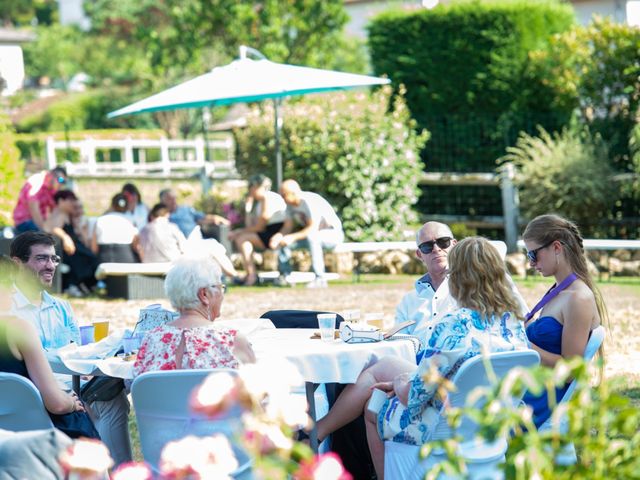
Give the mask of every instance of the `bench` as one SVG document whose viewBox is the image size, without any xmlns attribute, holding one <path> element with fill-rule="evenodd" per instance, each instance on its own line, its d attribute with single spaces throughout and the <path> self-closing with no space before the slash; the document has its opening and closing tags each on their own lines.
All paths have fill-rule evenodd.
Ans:
<svg viewBox="0 0 640 480">
<path fill-rule="evenodd" d="M 107 288 L 107 296 L 113 298 L 136 299 L 143 299 L 162 298 L 165 296 L 164 287 L 164 278 L 172 264 L 168 262 L 160 263 L 103 263 L 99 265 L 96 271 L 96 279 L 105 281 Z"/>
<path fill-rule="evenodd" d="M 354 272 L 354 280 L 359 281 L 361 271 L 360 266 L 360 260 L 361 254 L 366 253 L 397 250 L 408 251 L 415 251 L 417 248 L 415 241 L 385 241 L 381 242 L 345 242 L 338 245 L 330 252 L 335 253 L 353 253 L 355 265 Z M 496 247 L 502 258 L 505 258 L 507 250 L 506 244 L 502 241 L 497 240 L 490 243 Z"/>
</svg>

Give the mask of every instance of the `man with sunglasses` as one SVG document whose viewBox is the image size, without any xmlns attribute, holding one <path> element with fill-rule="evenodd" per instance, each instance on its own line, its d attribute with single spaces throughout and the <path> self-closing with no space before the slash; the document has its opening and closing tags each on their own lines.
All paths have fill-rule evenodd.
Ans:
<svg viewBox="0 0 640 480">
<path fill-rule="evenodd" d="M 425 327 L 429 320 L 441 317 L 443 312 L 447 311 L 456 305 L 450 294 L 446 280 L 448 265 L 448 253 L 457 242 L 448 226 L 438 222 L 426 222 L 416 234 L 417 248 L 415 254 L 428 272 L 415 282 L 415 288 L 404 296 L 396 310 L 396 324 L 402 323 L 406 321 L 412 321 L 416 323 L 400 331 L 404 333 L 417 334 Z"/>
<path fill-rule="evenodd" d="M 66 170 L 61 167 L 57 167 L 48 171 L 43 171 L 31 176 L 22 187 L 19 193 L 17 204 L 13 212 L 13 217 L 15 228 L 18 233 L 29 231 L 33 231 L 44 230 L 44 225 L 45 221 L 55 206 L 54 194 L 65 186 L 67 182 L 67 177 Z"/>
<path fill-rule="evenodd" d="M 51 295 L 45 290 L 52 285 L 55 271 L 61 260 L 55 251 L 55 241 L 51 233 L 28 231 L 15 237 L 10 246 L 10 258 L 20 267 L 15 280 L 12 301 L 11 314 L 33 324 L 38 332 L 40 341 L 45 351 L 54 350 L 67 345 L 71 342 L 80 343 L 79 329 L 72 309 L 68 302 Z M 128 428 L 129 403 L 123 390 L 110 401 L 95 401 L 86 405 L 103 442 L 107 445 L 116 464 L 131 461 L 132 457 Z M 64 375 L 56 375 L 63 388 L 71 390 L 71 377 Z"/>
<path fill-rule="evenodd" d="M 438 320 L 457 307 L 456 301 L 450 294 L 447 280 L 448 268 L 448 253 L 457 242 L 448 226 L 438 222 L 426 222 L 417 233 L 416 238 L 417 243 L 416 256 L 426 268 L 428 273 L 416 281 L 414 290 L 405 295 L 396 309 L 396 324 L 408 321 L 415 321 L 413 325 L 404 328 L 401 333 L 413 334 L 425 341 L 430 337 L 433 326 Z M 511 280 L 512 289 L 521 306 L 521 313 L 523 317 L 529 309 L 517 289 Z"/>
</svg>

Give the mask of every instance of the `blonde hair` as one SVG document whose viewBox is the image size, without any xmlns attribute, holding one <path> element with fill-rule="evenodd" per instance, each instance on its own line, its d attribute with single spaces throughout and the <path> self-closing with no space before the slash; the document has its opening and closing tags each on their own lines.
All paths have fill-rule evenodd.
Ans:
<svg viewBox="0 0 640 480">
<path fill-rule="evenodd" d="M 557 240 L 563 244 L 565 256 L 572 270 L 588 287 L 593 293 L 601 322 L 608 322 L 608 313 L 602 296 L 589 273 L 586 257 L 584 253 L 583 240 L 577 225 L 571 221 L 555 214 L 545 214 L 537 217 L 530 221 L 523 234 L 523 239 L 543 245 Z"/>
<path fill-rule="evenodd" d="M 480 237 L 467 237 L 455 245 L 448 255 L 449 265 L 449 290 L 460 306 L 479 311 L 488 321 L 493 315 L 500 316 L 506 312 L 510 312 L 517 317 L 520 313 L 519 304 L 511 288 L 504 263 L 498 251 L 487 239 Z"/>
</svg>

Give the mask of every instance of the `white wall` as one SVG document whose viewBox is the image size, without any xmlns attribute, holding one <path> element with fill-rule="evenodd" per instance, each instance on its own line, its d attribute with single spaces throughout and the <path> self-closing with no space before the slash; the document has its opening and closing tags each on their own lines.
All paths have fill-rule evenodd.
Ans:
<svg viewBox="0 0 640 480">
<path fill-rule="evenodd" d="M 640 0 L 633 0 L 627 2 L 626 10 L 627 22 L 629 25 L 636 26 L 640 26 Z"/>
<path fill-rule="evenodd" d="M 350 17 L 350 21 L 346 25 L 345 30 L 348 35 L 363 39 L 367 38 L 366 26 L 372 18 L 381 12 L 393 7 L 421 8 L 422 4 L 422 0 L 382 0 L 378 1 L 372 0 L 372 1 L 357 3 L 345 3 L 345 9 Z"/>
<path fill-rule="evenodd" d="M 21 88 L 22 88 L 25 76 L 23 55 L 21 47 L 17 45 L 0 45 L 0 75 L 4 78 L 7 83 L 6 87 L 2 92 L 3 96 L 11 95 Z"/>
<path fill-rule="evenodd" d="M 574 10 L 575 10 L 577 19 L 580 24 L 585 25 L 589 23 L 593 15 L 598 15 L 604 17 L 610 16 L 615 21 L 621 23 L 625 22 L 627 18 L 626 4 L 626 0 L 590 0 L 588 1 L 578 1 L 572 2 Z"/>
<path fill-rule="evenodd" d="M 83 30 L 87 31 L 90 27 L 90 22 L 89 18 L 85 16 L 83 8 L 83 0 L 58 0 L 59 10 L 59 19 L 61 25 L 77 25 Z"/>
</svg>

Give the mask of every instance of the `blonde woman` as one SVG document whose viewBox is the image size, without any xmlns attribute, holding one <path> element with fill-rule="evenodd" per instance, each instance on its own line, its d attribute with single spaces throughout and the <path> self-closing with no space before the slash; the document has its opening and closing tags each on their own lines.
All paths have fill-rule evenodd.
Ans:
<svg viewBox="0 0 640 480">
<path fill-rule="evenodd" d="M 378 479 L 384 476 L 384 440 L 420 445 L 429 441 L 440 410 L 439 406 L 443 400 L 438 394 L 435 385 L 423 383 L 422 376 L 435 366 L 443 377 L 452 379 L 464 360 L 480 354 L 485 350 L 491 352 L 508 351 L 528 348 L 522 322 L 517 316 L 519 304 L 512 291 L 503 262 L 497 250 L 485 238 L 469 237 L 456 244 L 449 253 L 449 289 L 459 308 L 446 316 L 435 326 L 419 365 L 395 357 L 386 357 L 362 373 L 355 384 L 345 388 L 328 415 L 318 422 L 319 440 L 361 415 L 374 387 L 386 391 L 389 396 L 378 415 L 365 410 L 365 420 L 369 447 Z"/>
<path fill-rule="evenodd" d="M 583 248 L 583 241 L 577 226 L 571 221 L 556 215 L 544 215 L 537 217 L 528 224 L 523 235 L 530 265 L 545 277 L 554 277 L 555 283 L 542 299 L 526 317 L 526 331 L 532 348 L 539 352 L 543 365 L 553 368 L 560 359 L 582 356 L 586 347 L 591 331 L 607 318 L 606 307 L 589 274 Z M 534 409 L 534 423 L 539 427 L 552 415 L 546 392 L 537 397 L 530 394 L 525 395 L 524 401 Z M 568 384 L 556 389 L 556 400 L 560 400 L 568 388 Z"/>
</svg>

